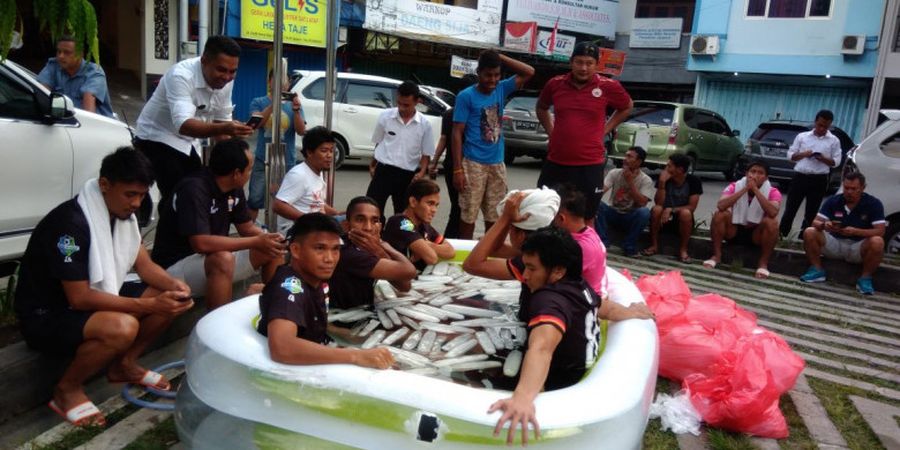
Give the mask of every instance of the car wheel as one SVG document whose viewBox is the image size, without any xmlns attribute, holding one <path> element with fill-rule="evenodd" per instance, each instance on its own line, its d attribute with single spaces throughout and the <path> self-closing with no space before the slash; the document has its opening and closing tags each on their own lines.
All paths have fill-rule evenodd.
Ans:
<svg viewBox="0 0 900 450">
<path fill-rule="evenodd" d="M 890 223 L 886 231 L 885 238 L 885 255 L 900 256 L 900 217 L 895 217 Z"/>
<path fill-rule="evenodd" d="M 346 158 L 348 154 L 348 145 L 343 137 L 339 135 L 336 135 L 334 157 L 333 155 L 334 162 L 334 166 L 335 170 L 341 167 Z"/>
<path fill-rule="evenodd" d="M 689 154 L 687 155 L 690 161 L 689 167 L 688 168 L 687 173 L 693 175 L 697 167 L 697 160 L 695 155 L 693 154 Z"/>
<path fill-rule="evenodd" d="M 726 181 L 734 181 L 740 179 L 743 175 L 739 170 L 739 163 L 738 159 L 734 159 L 736 160 L 731 164 L 730 168 L 722 172 Z"/>
<path fill-rule="evenodd" d="M 517 155 L 513 152 L 508 150 L 507 148 L 504 154 L 504 163 L 507 165 L 512 165 Z"/>
</svg>

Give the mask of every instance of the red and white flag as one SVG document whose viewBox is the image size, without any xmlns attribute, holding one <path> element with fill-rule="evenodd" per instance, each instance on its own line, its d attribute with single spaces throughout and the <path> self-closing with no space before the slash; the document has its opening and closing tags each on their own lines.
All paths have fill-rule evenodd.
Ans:
<svg viewBox="0 0 900 450">
<path fill-rule="evenodd" d="M 555 46 L 557 33 L 558 32 L 559 16 L 556 21 L 548 42 L 547 54 L 548 56 L 553 54 Z"/>
</svg>

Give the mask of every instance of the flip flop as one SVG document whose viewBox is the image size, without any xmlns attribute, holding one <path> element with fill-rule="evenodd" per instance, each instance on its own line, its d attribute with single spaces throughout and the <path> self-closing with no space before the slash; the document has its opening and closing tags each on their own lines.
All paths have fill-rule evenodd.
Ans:
<svg viewBox="0 0 900 450">
<path fill-rule="evenodd" d="M 59 407 L 55 402 L 55 400 L 51 400 L 48 405 L 51 409 L 75 427 L 94 426 L 106 426 L 106 420 L 101 411 L 89 400 L 82 403 L 64 412 Z M 99 420 L 92 423 L 87 423 L 86 420 L 99 415 Z"/>
<path fill-rule="evenodd" d="M 703 262 L 703 267 L 710 269 L 715 269 L 718 263 L 714 260 L 712 259 L 708 259 Z"/>
<path fill-rule="evenodd" d="M 161 391 L 169 391 L 171 388 L 171 384 L 167 380 L 163 387 L 159 383 L 164 380 L 162 374 L 147 369 L 141 379 L 132 381 L 124 381 L 125 383 L 143 386 L 149 388 Z M 113 382 L 124 382 L 122 381 L 110 380 L 108 377 L 108 381 Z"/>
<path fill-rule="evenodd" d="M 770 273 L 768 269 L 761 267 L 757 269 L 755 273 L 755 277 L 758 279 L 767 279 L 770 275 Z"/>
<path fill-rule="evenodd" d="M 649 257 L 653 256 L 658 252 L 654 250 L 652 251 L 648 249 L 645 249 L 640 251 L 640 255 L 642 256 Z"/>
<path fill-rule="evenodd" d="M 681 257 L 680 256 L 676 259 L 683 264 L 690 264 L 692 263 L 692 259 L 689 256 Z"/>
</svg>

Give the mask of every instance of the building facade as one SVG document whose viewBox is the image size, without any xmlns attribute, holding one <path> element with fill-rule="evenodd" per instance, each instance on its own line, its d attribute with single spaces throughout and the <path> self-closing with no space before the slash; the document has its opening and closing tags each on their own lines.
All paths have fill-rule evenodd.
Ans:
<svg viewBox="0 0 900 450">
<path fill-rule="evenodd" d="M 687 69 L 698 74 L 694 103 L 718 112 L 746 137 L 762 122 L 773 119 L 811 121 L 818 109 L 831 109 L 835 115 L 834 124 L 842 128 L 856 141 L 861 140 L 872 80 L 875 75 L 885 3 L 881 0 L 697 0 Z"/>
</svg>

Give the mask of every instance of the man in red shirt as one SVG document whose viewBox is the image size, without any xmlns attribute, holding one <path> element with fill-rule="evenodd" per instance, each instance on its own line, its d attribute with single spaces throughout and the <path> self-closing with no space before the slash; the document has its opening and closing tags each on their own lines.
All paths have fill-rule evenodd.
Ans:
<svg viewBox="0 0 900 450">
<path fill-rule="evenodd" d="M 591 42 L 581 42 L 575 46 L 570 61 L 572 70 L 568 74 L 556 76 L 546 83 L 537 101 L 536 112 L 538 119 L 550 137 L 547 157 L 538 180 L 538 185 L 551 187 L 564 182 L 571 182 L 588 197 L 587 219 L 594 217 L 602 195 L 606 154 L 603 143 L 604 137 L 626 119 L 632 108 L 632 99 L 618 81 L 607 78 L 597 73 L 599 48 Z M 616 109 L 607 122 L 606 108 Z M 554 106 L 554 116 L 548 110 Z"/>
</svg>

